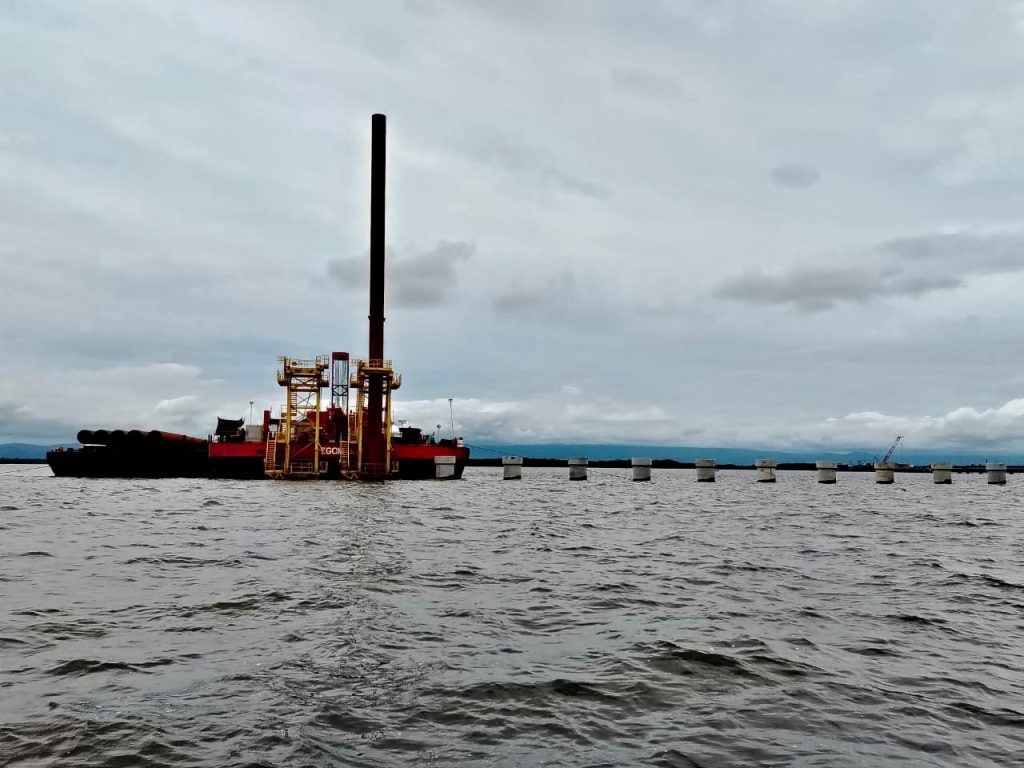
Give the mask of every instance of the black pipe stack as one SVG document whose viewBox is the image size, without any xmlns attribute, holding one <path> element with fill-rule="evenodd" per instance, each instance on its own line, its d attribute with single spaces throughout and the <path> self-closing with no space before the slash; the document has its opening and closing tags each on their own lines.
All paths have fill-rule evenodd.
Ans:
<svg viewBox="0 0 1024 768">
<path fill-rule="evenodd" d="M 371 195 L 370 220 L 370 268 L 368 361 L 371 368 L 382 368 L 384 357 L 385 238 L 386 117 L 382 114 L 373 114 L 372 119 Z M 387 447 L 384 432 L 384 378 L 382 374 L 371 372 L 368 378 L 367 407 L 363 444 L 361 475 L 365 480 L 383 477 L 387 459 Z"/>
</svg>

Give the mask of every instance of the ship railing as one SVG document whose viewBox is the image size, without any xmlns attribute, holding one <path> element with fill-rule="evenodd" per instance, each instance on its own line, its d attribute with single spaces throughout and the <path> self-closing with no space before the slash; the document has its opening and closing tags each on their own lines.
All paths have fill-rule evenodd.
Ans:
<svg viewBox="0 0 1024 768">
<path fill-rule="evenodd" d="M 392 370 L 393 367 L 392 360 L 382 359 L 357 359 L 353 361 L 358 372 L 360 368 L 366 369 L 379 370 Z"/>
</svg>

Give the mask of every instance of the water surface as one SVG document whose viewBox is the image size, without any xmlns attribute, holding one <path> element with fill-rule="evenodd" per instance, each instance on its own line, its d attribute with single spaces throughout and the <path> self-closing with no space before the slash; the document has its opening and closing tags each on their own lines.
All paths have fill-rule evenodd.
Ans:
<svg viewBox="0 0 1024 768">
<path fill-rule="evenodd" d="M 57 479 L 41 467 L 0 475 L 0 765 L 43 766 L 968 766 L 1020 766 L 1024 748 L 1024 478 L 993 488 L 980 476 L 956 476 L 954 486 L 932 486 L 929 476 L 898 476 L 896 486 L 875 486 L 870 475 L 840 474 L 837 486 L 817 485 L 813 473 L 783 472 L 775 486 L 754 484 L 751 472 L 722 472 L 718 484 L 696 484 L 692 471 L 655 471 L 652 483 L 630 483 L 628 470 L 593 470 L 587 483 L 568 483 L 566 470 L 526 469 L 521 482 L 501 482 L 499 469 L 468 469 L 464 481 L 385 484 Z"/>
</svg>

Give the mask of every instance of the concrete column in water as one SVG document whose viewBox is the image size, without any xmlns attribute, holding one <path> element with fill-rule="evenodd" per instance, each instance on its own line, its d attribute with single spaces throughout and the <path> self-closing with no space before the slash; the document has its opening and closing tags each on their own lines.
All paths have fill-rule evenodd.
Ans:
<svg viewBox="0 0 1024 768">
<path fill-rule="evenodd" d="M 582 457 L 576 457 L 568 459 L 569 471 L 569 479 L 574 481 L 587 479 L 587 466 L 588 462 L 586 458 Z"/>
<path fill-rule="evenodd" d="M 633 481 L 649 481 L 651 477 L 652 458 L 639 458 L 635 457 L 631 459 L 632 473 L 632 477 Z"/>
<path fill-rule="evenodd" d="M 988 484 L 1005 485 L 1007 481 L 1007 465 L 1004 463 L 987 463 L 985 466 Z"/>
<path fill-rule="evenodd" d="M 715 482 L 716 478 L 716 461 L 713 459 L 698 459 L 695 462 L 696 476 L 697 482 Z"/>
<path fill-rule="evenodd" d="M 879 484 L 894 484 L 894 464 L 887 462 L 877 462 L 874 464 L 875 476 L 875 482 Z"/>
<path fill-rule="evenodd" d="M 828 484 L 835 484 L 837 481 L 837 462 L 828 460 L 820 460 L 816 462 L 817 478 L 817 483 Z"/>
<path fill-rule="evenodd" d="M 953 464 L 949 462 L 936 462 L 931 464 L 933 480 L 934 484 L 952 484 L 952 474 Z"/>
<path fill-rule="evenodd" d="M 756 471 L 756 482 L 763 483 L 772 483 L 776 482 L 776 473 L 777 461 L 773 459 L 757 459 L 755 463 Z"/>
<path fill-rule="evenodd" d="M 523 457 L 517 456 L 502 456 L 503 476 L 503 480 L 517 480 L 522 478 Z"/>
<path fill-rule="evenodd" d="M 455 475 L 456 456 L 448 456 L 440 455 L 434 457 L 435 471 L 435 479 L 453 479 Z"/>
</svg>

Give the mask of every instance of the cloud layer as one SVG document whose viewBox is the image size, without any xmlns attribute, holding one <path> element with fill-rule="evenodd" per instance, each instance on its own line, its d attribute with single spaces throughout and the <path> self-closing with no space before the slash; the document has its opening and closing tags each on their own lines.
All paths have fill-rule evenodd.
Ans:
<svg viewBox="0 0 1024 768">
<path fill-rule="evenodd" d="M 669 412 L 659 405 L 627 402 L 564 388 L 542 393 L 522 401 L 491 402 L 475 399 L 455 399 L 453 406 L 455 431 L 479 442 L 543 443 L 548 442 L 627 443 L 764 448 L 780 450 L 817 449 L 827 451 L 855 449 L 881 451 L 898 434 L 904 436 L 904 445 L 917 451 L 990 451 L 994 454 L 1024 452 L 1024 398 L 1012 400 L 993 408 L 958 407 L 942 415 L 899 416 L 876 412 L 857 412 L 815 420 L 794 421 L 786 430 L 777 430 L 760 420 L 725 428 L 710 421 L 690 421 L 684 426 L 677 421 L 682 414 Z M 399 417 L 432 429 L 439 423 L 443 434 L 450 433 L 448 400 L 399 401 Z M 643 425 L 643 433 L 622 432 L 638 424 Z"/>
<path fill-rule="evenodd" d="M 258 0 L 131 2 L 37 0 L 0 4 L 0 280 L 1 414 L 10 438 L 51 442 L 103 423 L 206 432 L 213 419 L 277 405 L 276 357 L 364 349 L 370 113 L 388 113 L 388 353 L 403 376 L 400 405 L 426 424 L 439 423 L 452 396 L 469 432 L 516 438 L 794 445 L 801 441 L 888 444 L 898 429 L 921 441 L 1014 442 L 1024 370 L 1016 354 L 1024 321 L 1024 173 L 1023 30 L 1017 5 L 964 0 L 899 2 L 623 3 L 616 0 L 527 2 L 283 3 Z"/>
<path fill-rule="evenodd" d="M 438 306 L 453 298 L 457 289 L 460 265 L 472 257 L 476 247 L 471 243 L 459 241 L 451 242 L 442 240 L 428 250 L 409 256 L 398 256 L 393 249 L 386 249 L 387 288 L 390 301 L 398 308 L 424 309 Z M 330 260 L 327 265 L 328 276 L 337 283 L 340 289 L 347 293 L 366 294 L 369 277 L 369 254 L 359 257 Z"/>
<path fill-rule="evenodd" d="M 849 266 L 796 265 L 778 273 L 765 273 L 758 267 L 721 283 L 715 292 L 719 296 L 753 304 L 790 305 L 802 311 L 817 312 L 831 309 L 841 302 L 865 303 L 885 297 L 920 297 L 933 292 L 963 287 L 970 277 L 1024 272 L 1024 235 L 1003 235 L 940 234 L 889 239 L 869 248 L 865 256 Z"/>
</svg>

